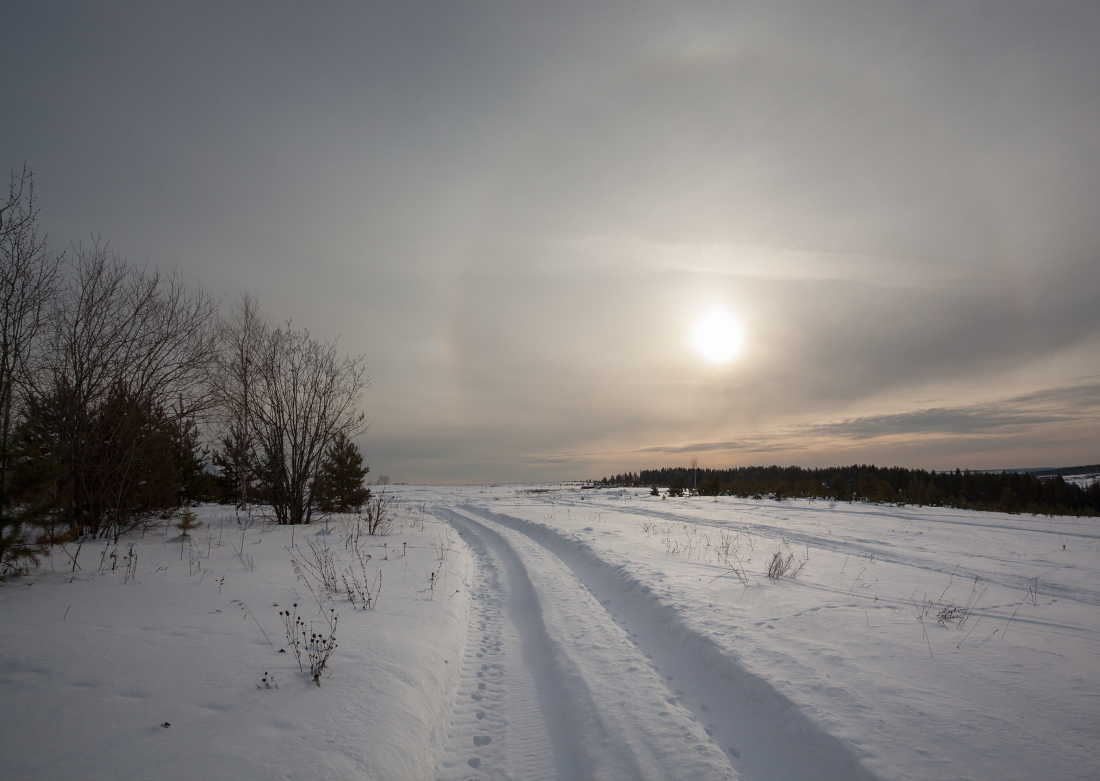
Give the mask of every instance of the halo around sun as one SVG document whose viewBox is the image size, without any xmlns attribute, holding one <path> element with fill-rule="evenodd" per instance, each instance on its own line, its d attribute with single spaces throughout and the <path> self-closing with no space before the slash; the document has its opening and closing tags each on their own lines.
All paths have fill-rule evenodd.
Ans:
<svg viewBox="0 0 1100 781">
<path fill-rule="evenodd" d="M 743 340 L 743 332 L 736 320 L 725 311 L 717 310 L 705 315 L 697 322 L 693 334 L 693 345 L 702 356 L 713 363 L 727 363 L 739 353 Z"/>
</svg>

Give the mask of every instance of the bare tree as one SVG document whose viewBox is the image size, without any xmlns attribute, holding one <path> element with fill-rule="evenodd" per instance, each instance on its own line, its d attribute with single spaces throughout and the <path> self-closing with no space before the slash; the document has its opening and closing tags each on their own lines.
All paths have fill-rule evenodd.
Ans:
<svg viewBox="0 0 1100 781">
<path fill-rule="evenodd" d="M 310 523 L 315 502 L 313 494 L 325 450 L 339 433 L 351 438 L 365 431 L 369 424 L 358 405 L 369 382 L 362 367 L 362 357 L 342 357 L 338 354 L 336 341 L 319 341 L 312 338 L 308 330 L 293 330 L 289 321 L 285 327 L 269 330 L 266 335 L 261 366 L 262 383 L 252 409 L 263 481 L 272 513 L 279 524 Z"/>
<path fill-rule="evenodd" d="M 46 342 L 42 364 L 34 374 L 35 386 L 30 405 L 58 445 L 65 468 L 66 518 L 72 527 L 116 536 L 151 511 L 151 506 L 141 498 L 155 464 L 148 455 L 163 444 L 154 429 L 202 414 L 212 406 L 207 381 L 214 352 L 215 303 L 205 294 L 188 290 L 177 273 L 165 274 L 135 267 L 95 237 L 89 246 L 76 245 L 68 279 L 61 291 Z"/>
<path fill-rule="evenodd" d="M 50 303 L 55 293 L 61 256 L 48 252 L 46 236 L 39 235 L 32 172 L 25 166 L 19 174 L 12 171 L 7 201 L 0 206 L 0 369 L 0 560 L 20 545 L 23 537 L 21 517 L 8 515 L 11 499 L 9 492 L 9 473 L 12 456 L 15 400 L 19 394 Z"/>
<path fill-rule="evenodd" d="M 237 484 L 238 503 L 243 508 L 248 508 L 250 500 L 250 488 L 254 471 L 252 460 L 256 445 L 254 438 L 254 408 L 262 380 L 261 370 L 266 335 L 269 329 L 261 313 L 257 300 L 248 293 L 243 293 L 227 317 L 219 321 L 218 329 L 218 348 L 210 383 L 218 412 L 217 418 L 223 448 L 222 457 L 233 471 Z"/>
</svg>

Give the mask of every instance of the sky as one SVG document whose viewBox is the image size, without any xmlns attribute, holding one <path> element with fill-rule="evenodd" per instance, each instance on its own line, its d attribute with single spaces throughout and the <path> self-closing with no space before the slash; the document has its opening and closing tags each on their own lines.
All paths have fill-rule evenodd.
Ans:
<svg viewBox="0 0 1100 781">
<path fill-rule="evenodd" d="M 501 482 L 579 479 L 699 461 L 700 466 L 869 464 L 991 470 L 1100 462 L 1100 4 L 1091 1 L 749 2 L 400 2 L 28 3 L 5 7 L 0 60 L 0 165 L 33 168 L 43 225 L 57 250 L 97 232 L 135 261 L 172 268 L 228 304 L 247 289 L 274 322 L 290 319 L 363 358 L 372 383 L 362 403 L 373 424 L 359 441 L 372 471 L 402 482 Z M 714 361 L 698 348 L 700 322 L 717 316 L 736 339 L 711 334 L 732 358 Z"/>
</svg>

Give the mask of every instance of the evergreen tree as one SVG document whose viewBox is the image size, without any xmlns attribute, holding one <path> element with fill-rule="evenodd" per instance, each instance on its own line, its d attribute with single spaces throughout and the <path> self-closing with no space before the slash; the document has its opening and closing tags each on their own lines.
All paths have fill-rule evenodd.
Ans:
<svg viewBox="0 0 1100 781">
<path fill-rule="evenodd" d="M 41 540 L 58 542 L 68 538 L 58 534 L 57 529 L 68 496 L 58 489 L 64 472 L 57 448 L 50 448 L 50 441 L 43 441 L 34 428 L 24 421 L 15 433 L 14 444 L 8 451 L 10 459 L 7 475 L 8 484 L 2 498 L 4 511 L 0 519 L 0 575 L 20 572 L 37 563 Z"/>
<path fill-rule="evenodd" d="M 202 523 L 198 521 L 193 511 L 187 506 L 183 512 L 179 521 L 175 526 L 180 532 L 180 536 L 185 537 L 190 536 L 190 532 L 194 531 L 202 527 Z"/>
<path fill-rule="evenodd" d="M 316 493 L 319 507 L 323 512 L 343 512 L 358 511 L 370 497 L 370 490 L 362 486 L 370 468 L 363 465 L 363 458 L 357 446 L 345 435 L 341 433 L 328 448 L 321 466 Z"/>
<path fill-rule="evenodd" d="M 248 500 L 248 496 L 253 495 L 257 490 L 250 466 L 252 462 L 252 455 L 245 436 L 237 427 L 233 427 L 219 442 L 220 447 L 213 455 L 212 462 L 220 473 L 215 481 L 218 498 L 222 503 L 243 506 Z"/>
<path fill-rule="evenodd" d="M 185 503 L 212 500 L 215 494 L 214 477 L 206 469 L 210 456 L 209 450 L 201 445 L 198 426 L 193 419 L 182 417 L 174 424 L 173 439 L 174 459 L 179 471 L 180 493 L 180 502 Z"/>
</svg>

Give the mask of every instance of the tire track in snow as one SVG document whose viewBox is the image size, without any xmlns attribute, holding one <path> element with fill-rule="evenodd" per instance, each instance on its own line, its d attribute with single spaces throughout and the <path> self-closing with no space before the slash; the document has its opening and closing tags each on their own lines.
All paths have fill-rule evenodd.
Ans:
<svg viewBox="0 0 1100 781">
<path fill-rule="evenodd" d="M 443 781 L 473 778 L 496 779 L 547 779 L 575 777 L 577 769 L 568 752 L 570 741 L 562 726 L 546 719 L 545 712 L 553 709 L 554 688 L 549 677 L 549 665 L 545 658 L 545 644 L 531 618 L 535 612 L 530 584 L 508 559 L 502 559 L 484 539 L 448 516 L 440 516 L 453 523 L 475 555 L 475 573 L 469 587 L 472 599 L 465 656 L 449 731 L 437 775 Z"/>
<path fill-rule="evenodd" d="M 539 686 L 539 703 L 556 762 L 555 777 L 572 779 L 737 779 L 737 773 L 702 724 L 671 697 L 654 668 L 559 558 L 525 536 L 483 517 L 459 511 L 439 510 L 435 514 L 452 522 L 474 549 L 485 548 L 504 566 L 516 626 L 521 636 L 525 662 Z M 489 758 L 477 757 L 476 777 L 490 777 Z M 502 747 L 498 767 L 505 767 L 517 746 Z M 525 771 L 516 766 L 513 771 L 516 778 L 539 777 L 535 767 Z M 443 763 L 452 771 L 459 764 L 451 751 Z M 517 698 L 505 686 L 504 705 Z M 462 692 L 455 711 L 461 721 Z M 512 658 L 507 676 L 517 666 Z M 456 724 L 452 736 L 463 730 Z"/>
<path fill-rule="evenodd" d="M 796 705 L 766 681 L 745 670 L 709 638 L 687 626 L 673 608 L 661 604 L 648 588 L 623 568 L 607 564 L 585 543 L 567 538 L 551 527 L 465 505 L 462 510 L 498 527 L 505 527 L 556 558 L 575 575 L 593 597 L 660 673 L 666 685 L 666 702 L 688 709 L 705 726 L 707 734 L 718 740 L 739 773 L 748 781 L 783 778 L 829 781 L 854 778 L 870 781 L 876 778 L 844 743 L 818 728 Z"/>
</svg>

